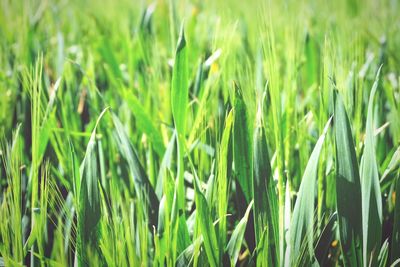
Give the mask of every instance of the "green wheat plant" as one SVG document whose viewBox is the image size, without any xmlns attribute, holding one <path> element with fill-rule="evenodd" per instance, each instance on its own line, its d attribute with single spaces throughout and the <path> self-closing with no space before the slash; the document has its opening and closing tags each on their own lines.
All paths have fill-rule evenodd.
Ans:
<svg viewBox="0 0 400 267">
<path fill-rule="evenodd" d="M 317 266 L 400 266 L 400 44 L 400 2 L 395 0 L 284 1 L 268 0 L 241 1 L 231 0 L 82 1 L 0 0 L 0 266 Z"/>
</svg>

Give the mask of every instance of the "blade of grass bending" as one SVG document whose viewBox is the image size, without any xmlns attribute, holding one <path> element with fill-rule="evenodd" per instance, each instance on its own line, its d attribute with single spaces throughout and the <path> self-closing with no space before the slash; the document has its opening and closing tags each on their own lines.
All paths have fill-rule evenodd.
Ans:
<svg viewBox="0 0 400 267">
<path fill-rule="evenodd" d="M 389 243 L 387 238 L 382 245 L 382 246 L 379 253 L 377 261 L 378 262 L 377 266 L 380 267 L 388 266 L 387 265 L 388 256 L 389 248 Z"/>
<path fill-rule="evenodd" d="M 228 253 L 231 259 L 231 266 L 235 266 L 237 261 L 242 244 L 250 211 L 253 205 L 253 201 L 251 201 L 243 217 L 237 225 L 234 230 L 230 239 L 230 240 L 227 245 L 226 250 Z"/>
<path fill-rule="evenodd" d="M 361 190 L 360 179 L 355 149 L 352 136 L 349 120 L 342 100 L 340 95 L 335 90 L 335 98 L 334 126 L 335 136 L 336 158 L 336 196 L 340 238 L 344 261 L 345 266 L 362 266 L 362 233 Z"/>
<path fill-rule="evenodd" d="M 143 167 L 138 157 L 136 152 L 127 135 L 122 124 L 116 115 L 112 112 L 112 119 L 115 126 L 116 133 L 115 138 L 117 145 L 118 149 L 123 157 L 127 162 L 130 170 L 130 175 L 134 182 L 134 187 L 138 197 L 141 198 L 143 194 L 146 199 L 142 199 L 142 203 L 146 203 L 149 217 L 150 221 L 150 225 L 157 225 L 157 220 L 159 204 L 159 201 Z"/>
<path fill-rule="evenodd" d="M 382 221 L 382 207 L 381 190 L 379 181 L 379 177 L 374 145 L 375 143 L 373 120 L 373 101 L 377 89 L 379 76 L 381 67 L 377 72 L 375 81 L 372 88 L 369 99 L 366 128 L 366 138 L 364 152 L 361 161 L 361 177 L 362 209 L 363 242 L 363 255 L 364 267 L 371 263 L 375 267 L 381 241 Z"/>
<path fill-rule="evenodd" d="M 388 175 L 395 171 L 400 165 L 400 146 L 399 146 L 394 153 L 388 165 L 383 173 L 381 178 L 380 181 L 382 183 Z"/>
<path fill-rule="evenodd" d="M 309 256 L 310 260 L 314 257 L 313 246 L 313 227 L 314 197 L 315 197 L 317 172 L 318 162 L 320 154 L 332 117 L 331 116 L 326 124 L 322 133 L 318 140 L 310 157 L 303 175 L 302 180 L 295 205 L 289 230 L 289 243 L 287 247 L 289 258 L 285 259 L 290 261 L 285 264 L 293 266 L 300 254 L 302 243 L 305 239 L 307 243 Z"/>
<path fill-rule="evenodd" d="M 262 122 L 262 105 L 259 105 L 256 120 L 256 127 L 253 134 L 253 188 L 252 192 L 254 201 L 254 224 L 257 247 L 261 248 L 257 252 L 257 256 L 264 258 L 266 257 L 262 255 L 269 255 L 269 260 L 270 264 L 278 266 L 279 260 L 279 244 L 278 205 L 278 201 L 274 186 L 273 177 L 271 169 L 270 162 L 264 129 Z M 268 227 L 268 238 L 263 243 L 268 244 L 264 246 L 263 244 L 259 245 L 266 227 Z"/>
<path fill-rule="evenodd" d="M 80 182 L 78 190 L 79 194 L 78 205 L 78 242 L 77 246 L 78 252 L 78 266 L 88 266 L 89 260 L 88 249 L 97 249 L 98 237 L 98 225 L 101 215 L 101 209 L 100 196 L 98 182 L 98 165 L 96 153 L 96 130 L 100 120 L 108 109 L 107 107 L 102 112 L 97 120 L 88 143 L 85 155 L 80 167 Z"/>
<path fill-rule="evenodd" d="M 203 242 L 203 238 L 201 236 L 194 240 L 192 244 L 185 249 L 178 257 L 176 261 L 176 265 L 177 267 L 181 267 L 192 266 L 194 258 L 195 254 L 194 256 L 195 246 L 200 246 Z"/>
</svg>

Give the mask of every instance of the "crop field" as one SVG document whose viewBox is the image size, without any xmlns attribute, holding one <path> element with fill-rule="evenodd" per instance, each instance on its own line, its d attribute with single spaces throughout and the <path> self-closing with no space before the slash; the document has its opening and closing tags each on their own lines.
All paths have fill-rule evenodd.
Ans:
<svg viewBox="0 0 400 267">
<path fill-rule="evenodd" d="M 0 266 L 280 266 L 394 266 L 400 265 L 400 0 L 248 0 L 84 0 L 0 0 Z"/>
</svg>

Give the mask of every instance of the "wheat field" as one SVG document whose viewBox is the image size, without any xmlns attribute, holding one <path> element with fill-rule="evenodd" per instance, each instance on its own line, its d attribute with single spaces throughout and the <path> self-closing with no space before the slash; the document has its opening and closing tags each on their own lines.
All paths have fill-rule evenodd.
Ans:
<svg viewBox="0 0 400 267">
<path fill-rule="evenodd" d="M 0 0 L 0 266 L 362 266 L 400 266 L 400 2 L 396 0 L 339 0 L 335 1 L 309 0 L 156 0 L 152 2 L 144 0 Z"/>
</svg>

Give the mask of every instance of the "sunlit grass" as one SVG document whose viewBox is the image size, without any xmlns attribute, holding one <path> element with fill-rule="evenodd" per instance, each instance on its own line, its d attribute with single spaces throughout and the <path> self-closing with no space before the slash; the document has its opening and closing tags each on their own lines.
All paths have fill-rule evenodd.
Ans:
<svg viewBox="0 0 400 267">
<path fill-rule="evenodd" d="M 151 3 L 124 0 L 116 1 L 43 1 L 35 0 L 19 1 L 1 0 L 0 6 L 0 266 L 210 266 L 390 266 L 400 263 L 400 80 L 398 51 L 400 47 L 400 4 L 395 1 L 354 0 L 324 1 L 186 1 L 162 0 Z"/>
</svg>

